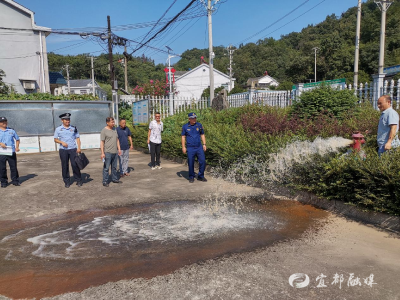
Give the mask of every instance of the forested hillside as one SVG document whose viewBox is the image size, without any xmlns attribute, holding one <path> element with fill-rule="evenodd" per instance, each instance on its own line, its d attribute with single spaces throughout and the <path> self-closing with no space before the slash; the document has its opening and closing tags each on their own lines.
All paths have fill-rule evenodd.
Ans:
<svg viewBox="0 0 400 300">
<path fill-rule="evenodd" d="M 353 7 L 340 16 L 333 15 L 327 16 L 323 22 L 315 25 L 310 25 L 298 32 L 293 32 L 283 36 L 278 40 L 268 38 L 244 45 L 240 45 L 234 53 L 234 75 L 239 85 L 245 84 L 248 78 L 261 76 L 266 71 L 281 82 L 293 83 L 306 82 L 314 78 L 314 53 L 311 48 L 320 47 L 317 57 L 317 80 L 326 80 L 344 77 L 348 79 L 348 83 L 352 83 L 355 45 L 355 37 L 357 8 Z M 362 7 L 361 37 L 360 44 L 360 82 L 371 81 L 370 75 L 377 72 L 378 65 L 381 12 L 373 0 L 368 0 Z M 400 0 L 395 0 L 387 14 L 385 66 L 400 64 Z M 151 58 L 137 57 L 128 62 L 128 80 L 131 87 L 146 82 L 151 79 L 164 79 L 164 64 L 155 65 Z M 49 67 L 51 71 L 58 71 L 67 63 L 71 66 L 70 75 L 72 79 L 90 78 L 90 55 L 66 56 L 49 54 Z M 208 62 L 208 49 L 192 49 L 184 52 L 181 59 L 175 65 L 176 70 L 187 70 L 198 65 L 202 55 Z M 96 58 L 95 63 L 97 82 L 109 83 L 108 55 L 102 54 Z M 215 56 L 214 65 L 216 69 L 226 73 L 230 58 L 226 54 L 225 46 L 214 47 Z M 116 63 L 116 75 L 121 88 L 125 78 L 123 68 L 120 63 Z M 123 55 L 114 55 L 114 59 L 123 58 Z"/>
<path fill-rule="evenodd" d="M 265 71 L 280 81 L 305 82 L 314 78 L 314 52 L 312 48 L 319 46 L 320 50 L 317 55 L 317 80 L 345 77 L 352 83 L 354 62 L 356 22 L 357 16 L 357 8 L 353 7 L 340 16 L 330 15 L 322 22 L 316 25 L 310 25 L 299 32 L 293 32 L 278 39 L 268 38 L 244 45 L 240 45 L 234 53 L 234 76 L 239 84 L 244 84 L 248 78 L 262 76 Z M 362 5 L 362 14 L 360 48 L 360 80 L 364 82 L 370 80 L 370 75 L 377 72 L 378 65 L 381 12 L 373 0 L 369 0 Z M 387 13 L 385 66 L 400 64 L 400 0 L 395 0 Z M 197 66 L 202 55 L 208 59 L 208 50 L 192 49 L 183 53 L 182 58 L 176 65 L 177 70 L 184 70 Z M 224 55 L 224 47 L 214 47 L 215 57 L 214 66 L 225 73 L 229 63 L 228 55 Z"/>
<path fill-rule="evenodd" d="M 133 87 L 140 83 L 147 82 L 151 79 L 156 80 L 161 80 L 165 78 L 164 70 L 165 66 L 161 64 L 155 65 L 153 60 L 151 58 L 143 57 L 134 57 L 128 61 L 128 83 L 130 87 Z M 64 65 L 69 64 L 70 74 L 70 79 L 80 79 L 91 78 L 91 60 L 89 54 L 84 54 L 73 56 L 68 55 L 66 56 L 50 53 L 48 55 L 49 70 L 55 72 L 61 71 Z M 110 74 L 108 65 L 109 61 L 108 54 L 102 54 L 94 58 L 95 79 L 101 83 L 109 83 Z M 121 54 L 113 54 L 116 77 L 120 88 L 124 88 L 124 67 L 121 62 L 118 62 L 119 58 L 123 61 L 124 56 Z M 64 69 L 62 72 L 66 78 L 66 73 Z"/>
</svg>

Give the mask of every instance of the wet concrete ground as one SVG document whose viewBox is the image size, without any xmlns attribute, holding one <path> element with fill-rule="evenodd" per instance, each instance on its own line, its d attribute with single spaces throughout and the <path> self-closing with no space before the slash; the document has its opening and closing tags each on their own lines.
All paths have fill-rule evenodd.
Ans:
<svg viewBox="0 0 400 300">
<path fill-rule="evenodd" d="M 101 164 L 98 151 L 86 151 L 91 163 L 85 172 L 90 175 L 81 189 L 74 185 L 65 190 L 61 179 L 59 159 L 55 153 L 20 156 L 19 172 L 23 181 L 21 188 L 12 186 L 1 190 L 0 223 L 0 294 L 15 298 L 59 295 L 50 299 L 290 299 L 400 299 L 398 277 L 400 266 L 400 241 L 397 236 L 293 202 L 267 202 L 263 209 L 266 224 L 273 224 L 270 230 L 251 226 L 252 217 L 259 216 L 260 208 L 252 210 L 245 217 L 248 227 L 225 227 L 225 231 L 210 236 L 198 230 L 213 223 L 208 220 L 191 233 L 193 240 L 177 236 L 171 231 L 158 230 L 162 223 L 151 211 L 166 211 L 172 200 L 197 200 L 179 202 L 177 206 L 190 208 L 179 213 L 189 215 L 197 203 L 210 208 L 213 216 L 217 207 L 213 201 L 217 198 L 224 202 L 232 196 L 261 195 L 263 191 L 248 187 L 235 185 L 211 178 L 208 183 L 196 182 L 191 185 L 185 179 L 186 166 L 168 162 L 163 164 L 164 170 L 151 171 L 147 166 L 150 156 L 136 152 L 132 152 L 132 165 L 135 169 L 121 186 L 112 185 L 107 190 L 101 186 Z M 114 231 L 108 231 L 103 228 L 123 228 L 128 237 L 144 237 L 137 228 L 127 227 L 126 216 L 134 216 L 145 230 L 148 219 L 136 217 L 146 211 L 156 226 L 147 227 L 146 235 L 154 238 L 135 244 Z M 287 280 L 294 273 L 305 273 L 310 279 L 309 285 L 301 289 L 293 288 Z M 76 248 L 56 241 L 67 240 L 74 244 L 84 228 L 85 243 Z M 100 246 L 89 239 L 103 237 L 107 247 Z M 333 283 L 335 274 L 344 275 L 341 285 Z M 317 276 L 324 276 L 326 286 L 318 287 Z M 374 277 L 372 288 L 364 282 L 372 273 Z M 93 236 L 92 224 L 102 223 Z M 60 253 L 67 253 L 68 259 L 57 257 Z M 240 220 L 231 217 L 232 225 Z M 180 222 L 169 218 L 174 225 Z"/>
<path fill-rule="evenodd" d="M 0 222 L 0 272 L 1 276 L 0 293 L 13 298 L 40 298 L 46 296 L 53 296 L 123 279 L 140 278 L 149 278 L 170 273 L 184 266 L 229 254 L 253 250 L 281 240 L 297 238 L 317 221 L 327 216 L 326 212 L 292 201 L 267 201 L 262 204 L 248 201 L 245 209 L 236 210 L 235 202 L 225 202 L 226 205 L 214 211 L 205 203 L 182 201 L 138 205 L 104 210 L 76 212 L 35 222 L 23 223 L 13 221 L 9 222 Z"/>
</svg>

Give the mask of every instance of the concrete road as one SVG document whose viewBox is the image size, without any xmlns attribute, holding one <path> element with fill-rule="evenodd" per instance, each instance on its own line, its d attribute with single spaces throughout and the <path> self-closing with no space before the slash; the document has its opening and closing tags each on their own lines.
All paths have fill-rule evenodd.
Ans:
<svg viewBox="0 0 400 300">
<path fill-rule="evenodd" d="M 73 183 L 69 189 L 65 188 L 61 174 L 61 163 L 57 153 L 53 152 L 38 154 L 24 154 L 18 156 L 18 168 L 20 176 L 21 186 L 17 187 L 11 185 L 1 191 L 1 201 L 0 220 L 12 220 L 36 217 L 44 215 L 64 213 L 71 210 L 82 210 L 95 207 L 121 206 L 126 204 L 180 200 L 202 199 L 216 193 L 220 196 L 262 195 L 263 190 L 240 185 L 234 185 L 206 175 L 209 181 L 205 183 L 195 180 L 194 184 L 188 182 L 188 168 L 184 165 L 168 161 L 161 161 L 162 170 L 152 170 L 148 165 L 150 161 L 150 155 L 131 150 L 129 167 L 134 169 L 130 172 L 131 176 L 122 178 L 122 184 L 111 184 L 108 188 L 102 186 L 102 163 L 99 150 L 88 150 L 84 151 L 91 163 L 81 172 L 84 178 L 82 187 L 78 187 Z"/>
<path fill-rule="evenodd" d="M 186 266 L 166 275 L 154 277 L 112 282 L 77 292 L 56 296 L 48 299 L 177 299 L 381 299 L 400 300 L 399 272 L 400 268 L 400 241 L 399 236 L 331 214 L 326 218 L 319 221 L 317 225 L 310 228 L 299 238 L 277 242 L 274 245 L 249 252 L 229 255 Z M 252 195 L 263 195 L 263 190 L 229 183 L 208 176 L 209 183 L 197 182 L 190 184 L 187 180 L 187 166 L 164 161 L 162 170 L 151 170 L 147 165 L 150 159 L 148 155 L 132 151 L 130 166 L 134 168 L 130 176 L 122 179 L 123 185 L 110 184 L 109 189 L 102 186 L 101 163 L 98 150 L 86 151 L 91 163 L 85 171 L 85 184 L 80 188 L 74 185 L 68 189 L 64 188 L 61 176 L 60 163 L 57 153 L 19 155 L 19 169 L 22 183 L 21 187 L 10 186 L 1 190 L 0 222 L 36 220 L 43 216 L 64 214 L 64 212 L 139 203 L 178 200 L 196 200 L 207 197 L 218 197 Z M 301 273 L 301 277 L 294 280 L 292 285 L 301 284 L 303 288 L 291 287 L 288 279 L 295 273 Z"/>
</svg>

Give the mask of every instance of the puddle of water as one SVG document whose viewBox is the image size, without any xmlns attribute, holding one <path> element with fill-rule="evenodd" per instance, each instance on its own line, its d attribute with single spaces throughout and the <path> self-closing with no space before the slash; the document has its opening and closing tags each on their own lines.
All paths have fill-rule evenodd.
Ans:
<svg viewBox="0 0 400 300">
<path fill-rule="evenodd" d="M 28 223 L 16 222 L 0 222 L 0 294 L 14 298 L 27 298 L 51 296 L 73 291 L 80 291 L 91 286 L 124 279 L 144 277 L 148 278 L 169 273 L 185 265 L 221 256 L 226 254 L 252 250 L 280 240 L 297 237 L 319 219 L 324 217 L 326 213 L 309 206 L 290 201 L 268 201 L 263 204 L 250 202 L 238 210 L 234 206 L 224 205 L 217 208 L 195 202 L 181 201 L 139 205 L 103 210 L 81 211 Z"/>
</svg>

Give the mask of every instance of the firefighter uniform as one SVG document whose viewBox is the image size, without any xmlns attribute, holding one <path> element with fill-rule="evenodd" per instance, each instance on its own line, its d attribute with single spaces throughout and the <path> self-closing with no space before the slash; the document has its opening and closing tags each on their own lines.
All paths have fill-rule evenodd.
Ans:
<svg viewBox="0 0 400 300">
<path fill-rule="evenodd" d="M 183 125 L 181 135 L 186 137 L 186 145 L 188 162 L 189 170 L 189 179 L 194 179 L 195 175 L 194 168 L 195 157 L 197 156 L 198 161 L 199 165 L 199 172 L 197 175 L 199 180 L 204 179 L 204 173 L 206 164 L 204 151 L 201 142 L 201 135 L 204 135 L 204 129 L 201 123 L 197 122 L 192 126 L 189 121 L 188 123 Z M 193 113 L 189 113 L 189 118 L 196 118 L 196 115 Z"/>
</svg>

